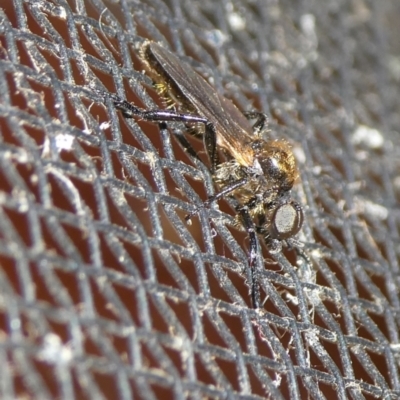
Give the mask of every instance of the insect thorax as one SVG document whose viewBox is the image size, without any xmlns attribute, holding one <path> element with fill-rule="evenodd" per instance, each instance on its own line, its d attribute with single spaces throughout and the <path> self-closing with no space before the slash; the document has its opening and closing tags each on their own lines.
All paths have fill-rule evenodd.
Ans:
<svg viewBox="0 0 400 400">
<path fill-rule="evenodd" d="M 269 183 L 262 174 L 260 174 L 256 169 L 242 166 L 234 159 L 221 163 L 217 168 L 213 177 L 220 189 L 222 189 L 240 180 L 244 179 L 246 183 L 231 192 L 241 206 L 248 205 L 250 214 L 254 217 L 259 214 L 264 213 L 264 203 L 266 202 L 273 201 L 277 194 L 273 187 L 273 182 Z"/>
<path fill-rule="evenodd" d="M 297 177 L 297 170 L 294 156 L 289 144 L 289 143 L 284 140 L 264 141 L 258 140 L 253 147 L 255 158 L 254 164 L 258 164 L 263 174 L 264 179 L 268 182 L 265 186 L 279 187 L 282 192 L 289 191 L 292 187 L 294 182 Z"/>
</svg>

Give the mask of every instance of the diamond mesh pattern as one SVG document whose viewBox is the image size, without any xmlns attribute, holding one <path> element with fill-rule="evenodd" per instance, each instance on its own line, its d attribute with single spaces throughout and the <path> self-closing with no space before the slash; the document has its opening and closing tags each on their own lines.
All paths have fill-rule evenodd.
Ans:
<svg viewBox="0 0 400 400">
<path fill-rule="evenodd" d="M 399 28 L 400 8 L 397 1 L 343 0 L 338 2 L 257 0 L 224 2 L 183 0 L 138 2 L 12 0 L 3 2 L 0 11 L 0 333 L 0 398 L 23 398 L 202 399 L 399 398 L 400 318 L 399 292 L 400 146 L 400 63 Z M 234 213 L 225 200 L 195 217 L 190 227 L 183 217 L 215 190 L 207 168 L 186 154 L 170 132 L 185 129 L 179 124 L 159 125 L 123 118 L 111 103 L 104 104 L 91 88 L 100 86 L 146 108 L 163 106 L 138 60 L 137 47 L 146 38 L 161 42 L 213 81 L 215 86 L 243 110 L 260 109 L 271 116 L 271 136 L 290 139 L 299 163 L 300 179 L 292 194 L 304 206 L 305 222 L 299 239 L 305 247 L 272 256 L 261 242 L 263 309 L 250 308 L 247 235 L 234 227 Z M 192 140 L 192 145 L 201 153 L 202 144 Z"/>
</svg>

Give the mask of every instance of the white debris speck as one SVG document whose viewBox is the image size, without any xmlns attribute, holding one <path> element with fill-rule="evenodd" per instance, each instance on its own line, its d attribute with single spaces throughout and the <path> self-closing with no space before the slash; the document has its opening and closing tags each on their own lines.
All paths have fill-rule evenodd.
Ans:
<svg viewBox="0 0 400 400">
<path fill-rule="evenodd" d="M 364 201 L 364 205 L 363 203 L 365 213 L 371 215 L 380 220 L 386 220 L 388 216 L 389 212 L 387 208 L 379 204 L 368 201 Z"/>
<path fill-rule="evenodd" d="M 236 31 L 240 31 L 245 29 L 246 27 L 246 22 L 238 13 L 234 12 L 230 12 L 228 15 L 228 21 L 232 29 Z"/>
<path fill-rule="evenodd" d="M 66 20 L 67 16 L 67 14 L 65 10 L 65 8 L 61 7 L 59 9 L 58 17 L 64 20 Z"/>
<path fill-rule="evenodd" d="M 305 14 L 300 17 L 300 25 L 302 30 L 307 36 L 311 36 L 315 37 L 315 16 L 311 14 Z"/>
<path fill-rule="evenodd" d="M 297 146 L 293 147 L 293 152 L 295 156 L 295 157 L 299 164 L 304 164 L 306 161 L 306 156 L 304 151 L 301 147 Z"/>
<path fill-rule="evenodd" d="M 303 33 L 305 37 L 308 41 L 308 45 L 310 46 L 310 50 L 312 49 L 316 49 L 318 45 L 318 38 L 316 28 L 316 20 L 314 15 L 312 14 L 305 14 L 300 17 L 300 26 Z"/>
<path fill-rule="evenodd" d="M 67 134 L 58 134 L 55 138 L 57 149 L 62 150 L 70 150 L 72 146 L 73 142 L 75 138 L 74 136 Z"/>
<path fill-rule="evenodd" d="M 382 133 L 376 129 L 363 125 L 361 125 L 356 128 L 351 137 L 353 144 L 362 144 L 370 148 L 375 149 L 382 147 L 384 140 Z"/>
<path fill-rule="evenodd" d="M 52 364 L 66 364 L 70 362 L 73 358 L 73 354 L 70 346 L 63 344 L 61 339 L 58 335 L 50 333 L 46 335 L 44 339 L 42 347 L 39 353 L 39 357 L 45 362 Z"/>
<path fill-rule="evenodd" d="M 105 130 L 109 128 L 111 126 L 110 122 L 105 122 L 101 123 L 99 127 L 101 130 Z"/>
</svg>

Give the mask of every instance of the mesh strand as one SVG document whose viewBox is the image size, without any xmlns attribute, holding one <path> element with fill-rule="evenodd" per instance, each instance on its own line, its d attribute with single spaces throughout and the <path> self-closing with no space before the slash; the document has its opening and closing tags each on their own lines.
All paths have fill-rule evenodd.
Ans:
<svg viewBox="0 0 400 400">
<path fill-rule="evenodd" d="M 0 7 L 0 317 L 0 398 L 199 399 L 399 398 L 399 318 L 400 116 L 399 3 L 395 0 L 322 2 L 315 0 L 296 1 L 130 1 L 108 2 L 9 0 Z M 299 164 L 300 177 L 292 196 L 304 206 L 305 220 L 299 239 L 304 245 L 300 251 L 286 249 L 275 257 L 260 243 L 261 288 L 265 305 L 259 311 L 250 308 L 247 234 L 234 226 L 234 213 L 225 200 L 195 217 L 189 227 L 183 217 L 215 191 L 208 169 L 188 156 L 171 135 L 171 128 L 185 130 L 181 124 L 162 126 L 135 120 L 125 120 L 110 103 L 103 103 L 91 88 L 100 86 L 148 109 L 162 106 L 138 58 L 137 48 L 144 39 L 159 41 L 213 81 L 214 86 L 244 110 L 259 109 L 270 115 L 270 136 L 290 139 Z M 202 157 L 202 144 L 193 140 L 192 144 Z"/>
</svg>

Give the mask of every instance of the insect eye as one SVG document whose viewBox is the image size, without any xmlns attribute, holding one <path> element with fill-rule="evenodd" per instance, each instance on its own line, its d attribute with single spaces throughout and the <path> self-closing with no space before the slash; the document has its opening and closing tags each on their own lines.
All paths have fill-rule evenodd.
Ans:
<svg viewBox="0 0 400 400">
<path fill-rule="evenodd" d="M 292 201 L 281 205 L 276 208 L 272 216 L 271 221 L 271 237 L 281 240 L 287 239 L 293 236 L 298 233 L 301 228 L 303 221 L 303 212 L 301 206 L 296 202 Z"/>
</svg>

